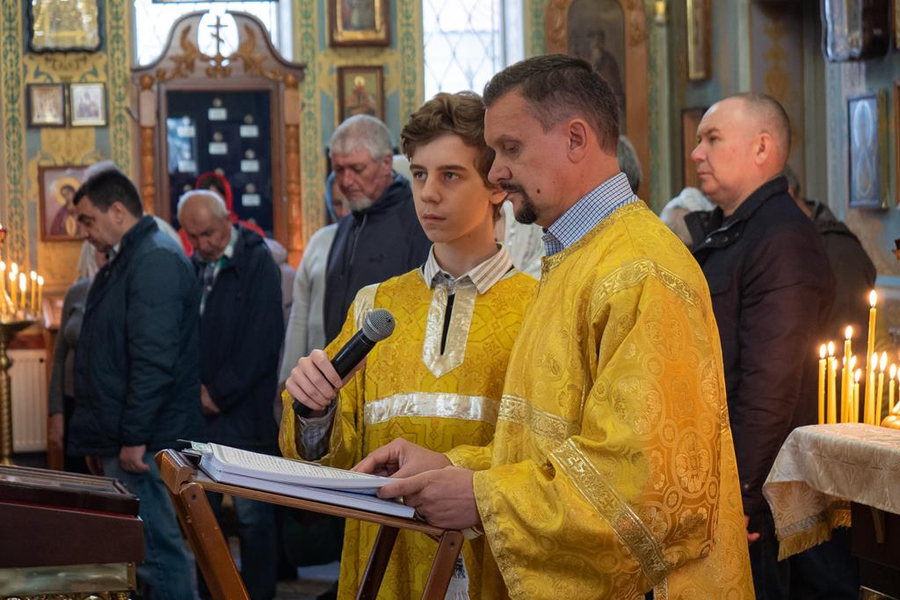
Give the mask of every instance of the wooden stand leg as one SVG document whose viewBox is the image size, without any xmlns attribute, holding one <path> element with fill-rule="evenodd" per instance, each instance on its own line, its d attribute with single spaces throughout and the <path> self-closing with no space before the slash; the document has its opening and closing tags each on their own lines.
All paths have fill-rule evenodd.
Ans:
<svg viewBox="0 0 900 600">
<path fill-rule="evenodd" d="M 373 549 L 370 555 L 362 583 L 357 594 L 357 600 L 373 600 L 377 597 L 399 530 L 396 528 L 380 525 Z"/>
<path fill-rule="evenodd" d="M 438 549 L 422 595 L 422 600 L 443 600 L 454 570 L 456 562 L 462 547 L 463 537 L 460 531 L 445 531 L 441 536 Z"/>
<path fill-rule="evenodd" d="M 195 555 L 195 558 L 214 600 L 249 600 L 249 595 L 231 556 L 227 543 L 207 499 L 205 492 L 200 484 L 192 482 L 183 485 L 178 494 L 171 494 L 182 528 L 187 534 Z"/>
</svg>

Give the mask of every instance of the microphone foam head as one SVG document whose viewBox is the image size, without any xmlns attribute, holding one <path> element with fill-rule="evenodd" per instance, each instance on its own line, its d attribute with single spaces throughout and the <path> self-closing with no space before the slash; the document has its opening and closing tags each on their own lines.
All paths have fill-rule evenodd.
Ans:
<svg viewBox="0 0 900 600">
<path fill-rule="evenodd" d="M 394 318 L 390 311 L 383 309 L 372 309 L 367 315 L 363 327 L 363 333 L 366 337 L 374 342 L 380 341 L 388 337 L 393 333 L 395 326 Z"/>
</svg>

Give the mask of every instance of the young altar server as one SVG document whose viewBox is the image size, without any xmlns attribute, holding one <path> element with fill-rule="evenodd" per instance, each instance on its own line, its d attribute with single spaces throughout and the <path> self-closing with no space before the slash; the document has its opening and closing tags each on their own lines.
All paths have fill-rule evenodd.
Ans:
<svg viewBox="0 0 900 600">
<path fill-rule="evenodd" d="M 506 251 L 494 241 L 494 222 L 506 193 L 486 180 L 495 154 L 484 142 L 482 98 L 471 92 L 439 94 L 415 111 L 401 133 L 403 149 L 410 160 L 413 194 L 418 217 L 433 246 L 423 267 L 359 291 L 339 337 L 324 351 L 317 350 L 297 363 L 286 383 L 280 439 L 282 454 L 349 469 L 373 450 L 399 437 L 443 453 L 460 444 L 483 445 L 492 440 L 509 354 L 537 282 L 531 277 L 516 271 Z M 437 545 L 434 541 L 416 532 L 400 531 L 378 598 L 416 598 L 421 596 Z M 344 386 L 329 360 L 361 326 L 371 308 L 386 308 L 395 316 L 396 328 L 393 336 L 375 346 L 360 370 Z M 338 598 L 355 598 L 377 531 L 377 525 L 348 521 L 344 538 Z M 465 574 L 458 567 L 450 588 L 450 597 L 466 598 L 467 587 L 477 598 L 480 582 L 481 540 L 464 544 Z M 292 410 L 293 397 L 315 411 L 309 418 L 296 417 Z"/>
</svg>

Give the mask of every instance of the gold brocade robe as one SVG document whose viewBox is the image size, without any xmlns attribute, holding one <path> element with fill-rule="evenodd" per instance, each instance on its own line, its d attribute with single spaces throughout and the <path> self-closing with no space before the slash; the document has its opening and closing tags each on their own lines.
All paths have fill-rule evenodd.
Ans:
<svg viewBox="0 0 900 600">
<path fill-rule="evenodd" d="M 754 599 L 738 477 L 728 418 L 720 344 L 705 277 L 683 244 L 639 201 L 618 209 L 568 249 L 544 260 L 542 277 L 511 355 L 493 444 L 487 448 L 461 447 L 446 453 L 454 464 L 476 470 L 473 489 L 490 551 L 485 551 L 482 598 L 641 599 L 652 588 L 656 599 Z"/>
<path fill-rule="evenodd" d="M 340 392 L 327 453 L 319 462 L 342 468 L 352 467 L 370 452 L 400 437 L 440 453 L 462 444 L 484 445 L 491 442 L 509 354 L 520 328 L 525 310 L 536 286 L 534 278 L 517 272 L 500 280 L 480 295 L 472 284 L 457 286 L 444 353 L 440 349 L 448 296 L 446 285 L 429 290 L 418 270 L 359 291 L 340 334 L 325 351 L 331 356 L 360 328 L 369 308 L 386 308 L 394 314 L 396 327 L 392 336 L 376 345 L 368 356 L 367 363 Z M 400 531 L 378 597 L 382 599 L 420 598 L 438 544 L 433 540 L 417 532 Z M 355 598 L 378 530 L 376 525 L 347 520 L 342 553 L 338 598 Z M 483 541 L 476 540 L 463 546 L 471 599 L 480 597 L 480 578 Z M 280 444 L 284 456 L 298 457 L 290 395 L 285 394 Z"/>
</svg>

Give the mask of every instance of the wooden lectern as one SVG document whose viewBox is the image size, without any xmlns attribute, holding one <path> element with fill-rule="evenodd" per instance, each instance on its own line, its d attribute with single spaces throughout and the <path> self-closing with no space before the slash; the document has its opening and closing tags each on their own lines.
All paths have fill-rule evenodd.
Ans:
<svg viewBox="0 0 900 600">
<path fill-rule="evenodd" d="M 178 451 L 164 450 L 155 455 L 160 473 L 173 501 L 178 518 L 189 540 L 202 573 L 215 600 L 250 599 L 230 553 L 228 546 L 204 492 L 209 491 L 335 516 L 380 524 L 380 528 L 357 596 L 357 600 L 376 599 L 399 529 L 408 529 L 426 534 L 438 541 L 438 549 L 422 596 L 422 600 L 443 600 L 462 546 L 463 536 L 459 531 L 444 530 L 416 520 L 389 516 L 215 482 L 203 475 Z"/>
</svg>

